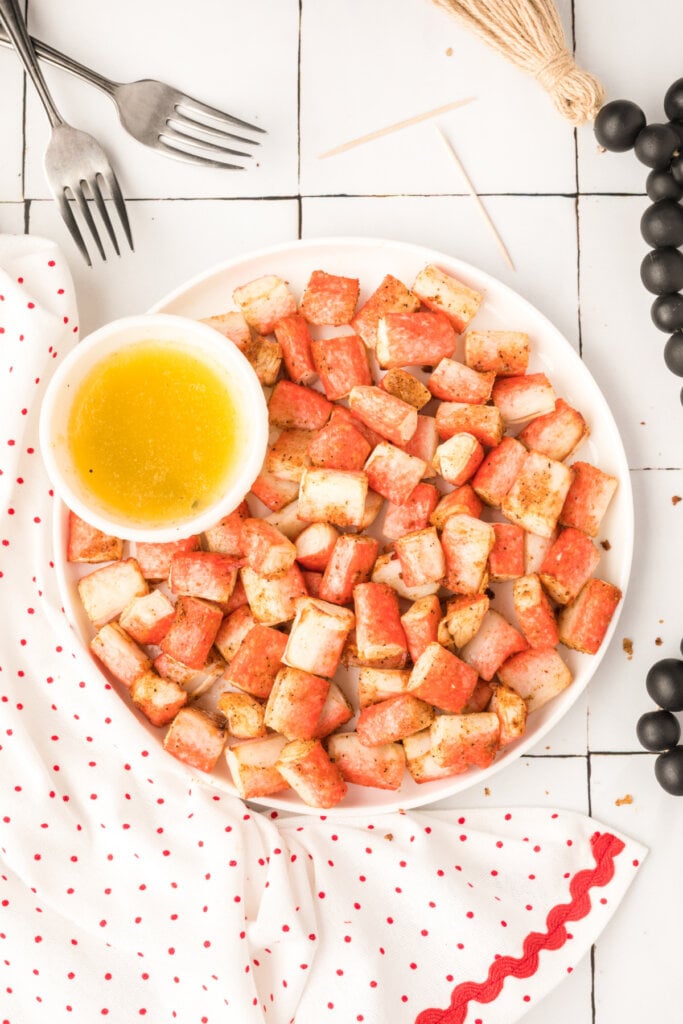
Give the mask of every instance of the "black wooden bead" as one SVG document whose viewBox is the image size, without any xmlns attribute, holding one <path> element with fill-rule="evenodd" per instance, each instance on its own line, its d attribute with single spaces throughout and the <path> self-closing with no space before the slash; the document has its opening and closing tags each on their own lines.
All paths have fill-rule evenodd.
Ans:
<svg viewBox="0 0 683 1024">
<path fill-rule="evenodd" d="M 640 270 L 642 282 L 648 291 L 658 295 L 675 292 L 683 289 L 683 253 L 678 249 L 670 247 L 662 247 L 654 249 L 647 253 L 642 262 Z"/>
<path fill-rule="evenodd" d="M 683 78 L 680 78 L 668 88 L 664 98 L 664 109 L 667 117 L 671 120 L 679 120 L 683 121 Z"/>
<path fill-rule="evenodd" d="M 668 333 L 683 331 L 683 295 L 679 293 L 672 293 L 658 296 L 653 303 L 651 309 L 651 318 L 658 329 Z"/>
<path fill-rule="evenodd" d="M 683 377 L 683 332 L 678 332 L 671 335 L 666 344 L 664 350 L 664 358 L 667 368 L 676 375 Z"/>
<path fill-rule="evenodd" d="M 642 163 L 651 168 L 662 169 L 666 168 L 669 164 L 674 152 L 678 149 L 679 141 L 677 133 L 667 124 L 651 124 L 644 127 L 637 137 L 634 144 L 634 150 L 637 157 Z"/>
<path fill-rule="evenodd" d="M 672 160 L 670 166 L 670 172 L 671 176 L 677 185 L 683 189 L 683 152 L 679 152 Z"/>
<path fill-rule="evenodd" d="M 648 207 L 642 215 L 640 225 L 642 235 L 645 241 L 653 247 L 662 246 L 671 246 L 677 249 L 683 242 L 683 207 L 678 203 L 671 200 L 661 200 Z"/>
<path fill-rule="evenodd" d="M 677 746 L 659 755 L 655 761 L 655 777 L 664 790 L 672 795 L 683 795 L 683 746 Z"/>
<path fill-rule="evenodd" d="M 683 197 L 683 184 L 679 184 L 673 177 L 669 170 L 652 170 L 648 175 L 646 182 L 646 191 L 649 198 L 654 202 L 667 199 L 677 201 Z"/>
<path fill-rule="evenodd" d="M 636 104 L 626 100 L 616 100 L 604 105 L 599 112 L 595 121 L 594 130 L 598 143 L 606 149 L 615 152 L 623 152 L 632 148 L 637 137 L 646 125 L 646 119 L 644 113 Z"/>
</svg>

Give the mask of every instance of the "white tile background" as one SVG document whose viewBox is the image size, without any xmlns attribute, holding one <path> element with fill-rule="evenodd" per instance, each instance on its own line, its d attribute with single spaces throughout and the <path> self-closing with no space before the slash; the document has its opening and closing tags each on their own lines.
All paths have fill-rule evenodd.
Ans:
<svg viewBox="0 0 683 1024">
<path fill-rule="evenodd" d="M 491 780 L 488 794 L 474 788 L 449 802 L 462 807 L 495 803 L 555 805 L 586 812 L 648 844 L 651 854 L 623 905 L 589 957 L 544 1003 L 525 1018 L 531 1024 L 634 1024 L 644 1019 L 679 1021 L 683 999 L 679 936 L 683 905 L 679 863 L 683 849 L 683 803 L 661 792 L 653 777 L 653 756 L 639 750 L 634 731 L 638 715 L 652 707 L 643 687 L 647 668 L 661 656 L 677 656 L 683 623 L 680 581 L 683 576 L 683 505 L 671 502 L 683 489 L 680 381 L 666 370 L 661 355 L 664 339 L 649 320 L 650 297 L 640 285 L 639 266 L 646 249 L 639 235 L 646 172 L 630 154 L 599 153 L 590 126 L 572 132 L 537 86 L 426 0 L 204 0 L 189 13 L 181 0 L 97 4 L 97 32 L 89 0 L 29 0 L 31 32 L 119 80 L 156 76 L 269 129 L 256 167 L 242 174 L 200 169 L 161 158 L 124 135 L 108 97 L 52 68 L 45 71 L 65 116 L 96 135 L 112 155 L 127 198 L 137 251 L 89 270 L 79 262 L 47 192 L 42 170 L 47 123 L 11 54 L 0 51 L 0 231 L 31 231 L 57 238 L 69 255 L 80 295 L 82 326 L 85 332 L 112 318 L 142 309 L 201 269 L 241 252 L 290 239 L 335 234 L 377 235 L 430 245 L 470 261 L 515 287 L 553 320 L 583 356 L 613 408 L 627 450 L 635 498 L 636 540 L 632 580 L 614 641 L 588 691 L 559 725 L 526 757 Z M 578 61 L 601 76 L 609 98 L 634 98 L 652 120 L 661 120 L 663 91 L 683 70 L 683 4 L 667 0 L 560 0 L 558 6 L 568 38 L 575 36 Z M 334 144 L 466 95 L 477 100 L 438 119 L 469 171 L 513 257 L 517 271 L 508 271 L 456 175 L 430 122 L 324 161 L 317 157 Z M 632 658 L 621 649 L 624 637 L 633 641 Z M 647 978 L 647 996 L 633 997 Z"/>
</svg>

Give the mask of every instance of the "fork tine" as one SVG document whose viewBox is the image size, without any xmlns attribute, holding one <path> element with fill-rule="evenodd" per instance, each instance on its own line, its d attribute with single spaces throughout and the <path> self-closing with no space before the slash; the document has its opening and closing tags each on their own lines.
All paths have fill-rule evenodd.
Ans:
<svg viewBox="0 0 683 1024">
<path fill-rule="evenodd" d="M 82 183 L 87 179 L 84 179 L 76 185 L 71 187 L 71 191 L 78 205 L 82 215 L 87 225 L 94 240 L 102 260 L 106 262 L 106 255 L 88 204 L 82 188 Z"/>
<path fill-rule="evenodd" d="M 258 139 L 250 139 L 208 124 L 188 115 L 182 111 L 180 105 L 176 105 L 173 116 L 167 122 L 177 123 L 181 126 L 190 129 L 199 131 L 216 140 L 233 140 L 244 143 L 248 145 L 258 146 L 262 145 Z"/>
<path fill-rule="evenodd" d="M 226 154 L 248 158 L 252 157 L 251 153 L 241 151 L 219 144 L 218 140 L 226 137 L 220 133 L 214 134 L 209 130 L 201 129 L 202 132 L 206 132 L 208 139 L 203 139 L 197 135 L 193 125 L 190 131 L 184 130 L 188 126 L 174 117 L 166 120 L 166 128 L 162 132 L 163 137 L 175 138 L 176 141 L 192 145 L 201 149 L 205 147 L 207 153 L 221 156 Z"/>
<path fill-rule="evenodd" d="M 242 166 L 212 159 L 189 152 L 175 145 L 176 139 L 172 136 L 162 136 L 160 135 L 157 140 L 158 148 L 162 148 L 166 151 L 165 155 L 181 160 L 201 165 L 223 169 L 227 169 L 244 170 Z"/>
<path fill-rule="evenodd" d="M 70 203 L 65 194 L 65 189 L 54 196 L 60 208 L 60 212 L 73 240 L 89 267 L 93 265 L 81 233 L 73 214 Z"/>
<path fill-rule="evenodd" d="M 213 159 L 212 157 L 226 154 L 232 151 L 192 138 L 172 129 L 163 132 L 157 140 L 184 158 L 193 158 L 195 162 L 199 162 L 205 164 L 209 163 L 213 166 L 232 169 L 244 169 L 241 165 L 233 164 Z M 189 145 L 190 150 L 182 148 Z"/>
<path fill-rule="evenodd" d="M 110 239 L 117 256 L 120 256 L 120 251 L 116 236 L 101 191 L 99 179 L 100 175 L 95 175 L 89 183 L 90 190 L 101 217 L 104 223 Z"/>
<path fill-rule="evenodd" d="M 178 106 L 187 108 L 185 109 L 192 113 L 199 113 L 223 123 L 228 123 L 263 134 L 267 134 L 266 130 L 260 127 L 228 114 L 188 96 L 184 96 Z"/>
<path fill-rule="evenodd" d="M 123 227 L 131 251 L 134 251 L 134 247 L 130 225 L 123 197 L 116 176 L 110 167 L 101 172 L 116 208 L 118 215 Z"/>
</svg>

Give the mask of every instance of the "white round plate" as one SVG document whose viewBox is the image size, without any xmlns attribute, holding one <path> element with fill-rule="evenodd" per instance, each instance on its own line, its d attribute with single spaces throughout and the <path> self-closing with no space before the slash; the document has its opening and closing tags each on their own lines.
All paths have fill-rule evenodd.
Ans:
<svg viewBox="0 0 683 1024">
<path fill-rule="evenodd" d="M 582 360 L 561 333 L 525 299 L 487 274 L 448 255 L 416 245 L 368 238 L 331 238 L 295 241 L 255 252 L 214 267 L 162 298 L 151 311 L 198 318 L 219 314 L 233 308 L 232 289 L 266 273 L 284 278 L 299 297 L 313 269 L 361 279 L 360 305 L 389 272 L 410 287 L 420 268 L 432 262 L 486 295 L 476 319 L 476 328 L 526 331 L 533 343 L 529 372 L 545 372 L 558 395 L 582 412 L 590 427 L 590 435 L 575 456 L 596 465 L 619 480 L 619 487 L 601 527 L 600 541 L 608 541 L 596 573 L 625 592 L 630 572 L 633 542 L 633 506 L 628 466 L 619 432 L 606 401 Z M 557 697 L 529 716 L 525 736 L 504 749 L 488 769 L 473 768 L 464 774 L 417 786 L 407 773 L 398 793 L 351 785 L 343 803 L 324 813 L 337 816 L 369 811 L 377 813 L 420 806 L 457 793 L 473 785 L 483 783 L 536 744 L 569 711 L 592 679 L 614 634 L 622 600 L 599 652 L 592 657 L 561 647 L 561 654 L 573 673 L 574 682 Z M 76 586 L 77 579 L 92 568 L 66 563 L 67 512 L 63 506 L 56 511 L 54 537 L 57 564 L 64 609 L 86 650 L 93 632 L 81 606 Z M 306 807 L 292 791 L 257 801 L 278 810 L 319 813 L 319 809 Z M 208 776 L 187 768 L 188 774 L 230 793 L 236 793 L 222 758 L 214 772 Z M 117 686 L 114 692 L 131 706 L 131 728 L 139 728 L 160 743 L 164 733 L 149 724 Z M 504 610 L 505 596 L 493 603 Z"/>
</svg>

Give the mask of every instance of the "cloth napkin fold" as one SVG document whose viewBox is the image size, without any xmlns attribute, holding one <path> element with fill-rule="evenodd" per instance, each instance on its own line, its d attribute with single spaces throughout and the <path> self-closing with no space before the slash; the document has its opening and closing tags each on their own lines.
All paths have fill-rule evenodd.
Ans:
<svg viewBox="0 0 683 1024">
<path fill-rule="evenodd" d="M 415 1024 L 512 1024 L 574 968 L 614 912 L 646 854 L 642 846 L 582 815 L 544 809 L 425 810 L 368 817 L 281 816 L 258 810 L 191 777 L 159 746 L 142 741 L 138 725 L 73 636 L 61 611 L 55 579 L 52 533 L 53 497 L 38 451 L 37 424 L 43 386 L 57 362 L 78 339 L 77 303 L 66 262 L 53 243 L 35 238 L 0 236 L 0 605 L 0 1020 L 5 1024 L 107 1020 L 115 1024 L 143 1020 L 189 1024 L 317 1024 L 321 1021 Z"/>
</svg>

